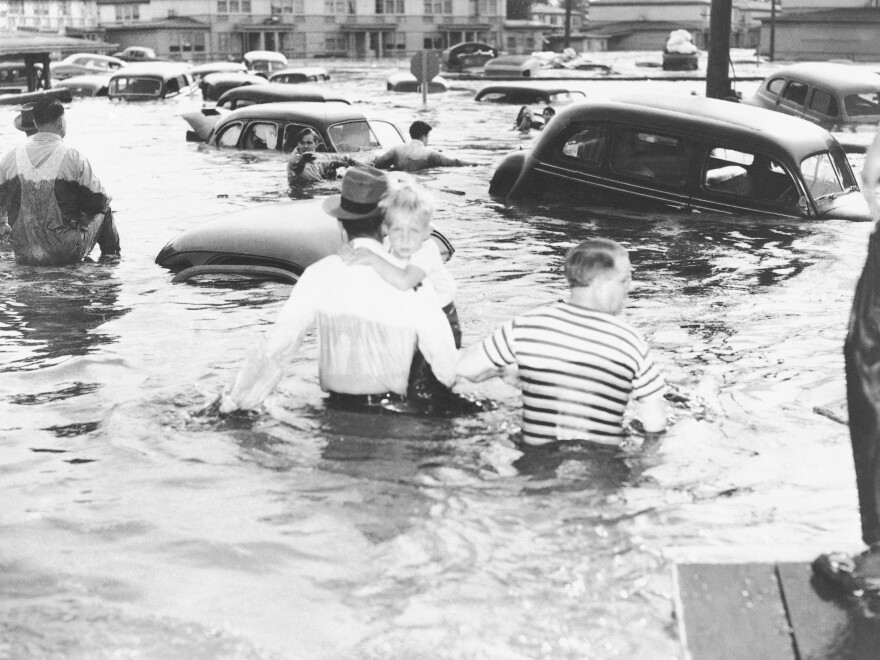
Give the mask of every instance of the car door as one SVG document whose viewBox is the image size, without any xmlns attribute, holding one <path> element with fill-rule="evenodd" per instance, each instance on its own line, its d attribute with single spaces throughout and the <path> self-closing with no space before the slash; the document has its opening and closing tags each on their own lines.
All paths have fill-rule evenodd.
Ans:
<svg viewBox="0 0 880 660">
<path fill-rule="evenodd" d="M 819 88 L 813 87 L 810 92 L 808 100 L 802 117 L 829 130 L 841 122 L 841 110 L 840 105 L 836 97 L 832 92 Z"/>
</svg>

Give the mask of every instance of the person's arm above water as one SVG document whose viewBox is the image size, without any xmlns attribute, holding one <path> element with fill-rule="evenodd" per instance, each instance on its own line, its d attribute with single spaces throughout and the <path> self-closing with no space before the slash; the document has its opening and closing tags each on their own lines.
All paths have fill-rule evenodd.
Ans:
<svg viewBox="0 0 880 660">
<path fill-rule="evenodd" d="M 306 333 L 314 324 L 315 318 L 316 283 L 314 273 L 306 269 L 281 311 L 265 342 L 259 342 L 240 367 L 230 389 L 221 395 L 220 412 L 230 412 L 237 409 L 253 409 L 260 405 L 273 390 L 283 376 L 285 367 L 292 360 Z"/>
<path fill-rule="evenodd" d="M 871 145 L 867 149 L 864 163 L 861 172 L 862 192 L 868 204 L 872 218 L 876 221 L 880 221 L 880 204 L 877 199 L 876 195 L 877 191 L 877 185 L 880 180 L 880 131 L 879 129 Z"/>
<path fill-rule="evenodd" d="M 373 165 L 375 168 L 382 169 L 389 169 L 394 166 L 396 154 L 396 150 L 393 148 L 375 158 Z"/>
<path fill-rule="evenodd" d="M 356 265 L 366 265 L 372 267 L 383 280 L 400 290 L 408 290 L 413 288 L 424 280 L 426 273 L 419 267 L 409 264 L 404 268 L 398 267 L 374 252 L 365 248 L 355 248 L 345 245 L 338 253 L 346 263 Z"/>
<path fill-rule="evenodd" d="M 496 376 L 501 376 L 506 366 L 516 364 L 516 358 L 511 348 L 511 339 L 513 331 L 513 321 L 508 321 L 483 340 L 478 343 L 460 351 L 456 371 L 460 377 L 476 382 L 483 381 Z"/>
<path fill-rule="evenodd" d="M 664 396 L 667 389 L 665 379 L 655 364 L 651 350 L 643 343 L 637 372 L 633 381 L 632 400 L 636 415 L 646 432 L 657 433 L 664 431 L 666 427 L 666 408 Z"/>
<path fill-rule="evenodd" d="M 434 167 L 443 166 L 450 167 L 471 166 L 476 165 L 459 159 L 449 157 L 437 151 L 431 151 L 428 157 L 428 162 L 427 167 Z"/>
</svg>

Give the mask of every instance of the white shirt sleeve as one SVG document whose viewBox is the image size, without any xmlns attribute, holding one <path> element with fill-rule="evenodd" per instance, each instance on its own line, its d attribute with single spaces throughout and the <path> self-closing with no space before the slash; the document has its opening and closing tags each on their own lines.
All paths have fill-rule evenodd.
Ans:
<svg viewBox="0 0 880 660">
<path fill-rule="evenodd" d="M 418 339 L 418 347 L 429 364 L 436 378 L 447 387 L 453 387 L 456 377 L 457 350 L 450 325 L 438 303 L 432 287 L 428 285 L 420 288 L 414 295 L 414 315 Z"/>
</svg>

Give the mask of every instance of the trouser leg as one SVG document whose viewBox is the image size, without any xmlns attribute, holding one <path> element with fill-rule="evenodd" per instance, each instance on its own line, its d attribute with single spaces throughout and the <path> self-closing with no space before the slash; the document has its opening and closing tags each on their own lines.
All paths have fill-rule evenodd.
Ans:
<svg viewBox="0 0 880 660">
<path fill-rule="evenodd" d="M 856 288 L 848 333 L 844 349 L 846 373 L 849 426 L 857 484 L 863 541 L 868 545 L 880 542 L 880 278 L 880 239 L 875 231 L 870 238 L 867 260 Z"/>
</svg>

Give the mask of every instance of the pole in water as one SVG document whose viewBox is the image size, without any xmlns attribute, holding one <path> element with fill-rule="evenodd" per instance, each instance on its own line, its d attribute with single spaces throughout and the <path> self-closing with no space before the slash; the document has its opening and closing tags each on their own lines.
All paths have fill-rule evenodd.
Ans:
<svg viewBox="0 0 880 660">
<path fill-rule="evenodd" d="M 423 56 L 421 59 L 421 66 L 422 70 L 421 81 L 423 107 L 427 108 L 427 95 L 429 83 L 427 75 L 427 64 L 428 56 L 427 52 L 423 52 Z"/>
</svg>

